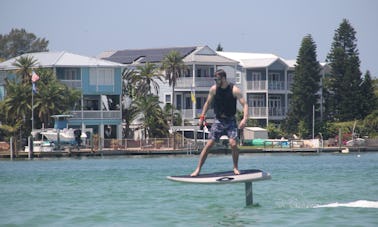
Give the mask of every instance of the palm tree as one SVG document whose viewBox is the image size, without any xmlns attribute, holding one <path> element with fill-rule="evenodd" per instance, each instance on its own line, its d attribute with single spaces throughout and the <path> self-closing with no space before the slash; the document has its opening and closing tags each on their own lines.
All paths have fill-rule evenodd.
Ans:
<svg viewBox="0 0 378 227">
<path fill-rule="evenodd" d="M 15 80 L 6 81 L 6 89 L 7 95 L 4 101 L 5 104 L 6 116 L 10 123 L 19 120 L 23 119 L 31 116 L 30 111 L 31 107 L 30 103 L 31 99 L 30 92 L 31 94 L 31 89 L 30 85 L 17 83 Z"/>
<path fill-rule="evenodd" d="M 36 66 L 37 62 L 38 61 L 31 56 L 25 55 L 27 56 L 22 56 L 17 59 L 13 64 L 13 66 L 17 67 L 16 71 L 14 72 L 18 75 L 22 77 L 21 78 L 22 83 L 26 84 L 30 84 L 31 82 L 31 75 L 32 69 Z"/>
<path fill-rule="evenodd" d="M 158 95 L 159 91 L 159 85 L 156 79 L 162 81 L 162 79 L 155 64 L 149 63 L 148 62 L 143 66 L 139 66 L 134 70 L 129 69 L 125 69 L 122 74 L 123 82 L 123 97 L 127 96 L 133 99 L 131 102 L 130 106 L 126 107 L 123 112 L 123 118 L 126 124 L 126 128 L 125 135 L 129 135 L 129 127 L 132 122 L 137 116 L 140 112 L 144 115 L 143 111 L 144 107 L 136 105 L 147 105 L 144 101 L 148 101 L 145 98 L 148 96 L 152 95 L 154 90 Z M 156 130 L 152 128 L 146 131 L 150 132 L 154 131 Z M 153 127 L 153 125 L 148 122 L 149 127 Z M 153 118 L 149 117 L 147 120 Z"/>
<path fill-rule="evenodd" d="M 185 69 L 185 65 L 183 61 L 183 58 L 181 57 L 179 52 L 174 50 L 168 53 L 163 60 L 162 63 L 161 69 L 165 71 L 165 77 L 169 82 L 169 86 L 172 86 L 172 96 L 171 123 L 171 127 L 173 126 L 174 122 L 175 99 L 175 88 L 177 80 L 182 74 L 183 70 Z M 175 150 L 175 138 L 173 141 L 173 147 Z"/>
<path fill-rule="evenodd" d="M 149 137 L 153 137 L 166 135 L 168 130 L 167 126 L 159 100 L 158 96 L 150 95 L 139 97 L 134 101 L 132 106 L 135 107 L 136 111 L 141 115 L 140 119 L 143 123 L 142 127 L 144 131 L 145 138 Z"/>
<path fill-rule="evenodd" d="M 147 94 L 152 94 L 153 92 L 152 87 L 156 93 L 157 96 L 159 92 L 159 85 L 155 78 L 161 81 L 162 81 L 162 79 L 158 71 L 158 69 L 156 65 L 152 63 L 147 62 L 144 66 L 138 66 L 137 69 L 140 72 L 137 75 L 139 80 L 137 86 L 138 90 L 137 93 L 142 96 L 146 95 Z"/>
<path fill-rule="evenodd" d="M 54 114 L 59 114 L 72 110 L 77 103 L 81 96 L 81 92 L 76 89 L 68 88 L 66 85 L 59 82 L 54 75 L 52 69 L 38 69 L 38 75 L 40 76 L 40 80 L 38 82 L 38 91 L 35 97 L 34 103 L 34 107 L 38 115 L 39 120 L 46 125 L 49 125 L 51 121 L 50 116 Z"/>
</svg>

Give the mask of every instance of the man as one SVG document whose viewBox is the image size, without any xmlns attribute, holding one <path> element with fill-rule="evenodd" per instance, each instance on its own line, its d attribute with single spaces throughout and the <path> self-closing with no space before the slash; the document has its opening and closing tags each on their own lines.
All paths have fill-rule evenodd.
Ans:
<svg viewBox="0 0 378 227">
<path fill-rule="evenodd" d="M 220 69 L 215 72 L 214 79 L 216 83 L 210 88 L 207 100 L 203 107 L 202 113 L 199 120 L 199 125 L 203 125 L 206 113 L 212 102 L 214 101 L 214 110 L 216 117 L 210 132 L 210 139 L 202 150 L 197 167 L 191 176 L 198 176 L 207 157 L 209 149 L 218 141 L 222 135 L 227 135 L 229 138 L 229 143 L 232 150 L 233 166 L 233 171 L 236 175 L 240 174 L 238 167 L 238 162 L 239 154 L 237 146 L 237 136 L 238 130 L 235 119 L 237 99 L 243 107 L 243 118 L 239 125 L 240 130 L 245 127 L 248 116 L 248 105 L 243 97 L 239 88 L 227 81 L 226 71 Z"/>
</svg>

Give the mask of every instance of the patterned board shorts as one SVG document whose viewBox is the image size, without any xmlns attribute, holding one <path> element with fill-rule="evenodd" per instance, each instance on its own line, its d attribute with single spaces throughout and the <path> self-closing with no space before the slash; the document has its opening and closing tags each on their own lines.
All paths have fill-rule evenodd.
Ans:
<svg viewBox="0 0 378 227">
<path fill-rule="evenodd" d="M 230 138 L 235 139 L 237 139 L 238 135 L 238 130 L 235 118 L 228 118 L 224 119 L 215 119 L 215 120 L 211 127 L 210 134 L 210 139 L 215 140 L 217 143 L 222 135 L 226 135 Z"/>
</svg>

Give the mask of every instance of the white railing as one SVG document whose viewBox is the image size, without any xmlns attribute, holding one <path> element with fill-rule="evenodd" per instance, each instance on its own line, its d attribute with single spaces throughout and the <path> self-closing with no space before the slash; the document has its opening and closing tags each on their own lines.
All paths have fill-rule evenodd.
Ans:
<svg viewBox="0 0 378 227">
<path fill-rule="evenodd" d="M 247 90 L 266 90 L 266 81 L 247 81 Z"/>
<path fill-rule="evenodd" d="M 193 119 L 193 109 L 182 109 L 181 112 L 182 118 L 185 119 Z M 214 115 L 214 111 L 213 109 L 209 109 L 207 112 L 206 117 L 209 118 L 214 118 L 215 114 Z M 202 109 L 196 109 L 196 112 L 194 117 L 197 118 L 199 117 L 202 112 Z"/>
<path fill-rule="evenodd" d="M 213 85 L 215 84 L 214 79 L 213 77 L 196 77 L 194 83 L 194 87 L 204 87 L 209 88 Z M 192 88 L 193 86 L 193 78 L 191 77 L 180 77 L 176 82 L 176 88 Z M 228 78 L 228 81 L 232 83 L 235 83 L 235 78 Z"/>
<path fill-rule="evenodd" d="M 269 81 L 268 84 L 269 90 L 285 90 L 285 83 L 282 81 Z"/>
<path fill-rule="evenodd" d="M 265 107 L 248 107 L 249 111 L 248 112 L 250 117 L 267 117 L 267 108 Z"/>
<path fill-rule="evenodd" d="M 73 119 L 121 119 L 122 116 L 121 111 L 71 111 L 71 113 L 73 116 L 72 120 Z"/>
</svg>

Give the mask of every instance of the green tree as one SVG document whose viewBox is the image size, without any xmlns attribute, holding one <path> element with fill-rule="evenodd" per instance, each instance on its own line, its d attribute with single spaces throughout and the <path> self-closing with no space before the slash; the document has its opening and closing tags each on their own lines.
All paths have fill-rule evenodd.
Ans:
<svg viewBox="0 0 378 227">
<path fill-rule="evenodd" d="M 317 102 L 319 98 L 318 92 L 320 88 L 320 81 L 321 77 L 320 72 L 320 65 L 318 61 L 317 62 L 316 46 L 310 34 L 303 38 L 300 50 L 296 61 L 295 72 L 293 79 L 293 82 L 291 90 L 292 92 L 290 108 L 286 121 L 285 128 L 288 133 L 293 133 L 298 132 L 299 123 L 301 122 L 302 137 L 306 137 L 310 134 L 302 134 L 311 131 L 313 114 L 313 106 L 318 106 Z"/>
<path fill-rule="evenodd" d="M 217 45 L 216 51 L 223 51 L 223 48 L 220 43 Z"/>
<path fill-rule="evenodd" d="M 174 126 L 174 112 L 176 108 L 175 107 L 175 88 L 177 80 L 182 75 L 185 68 L 185 63 L 184 65 L 183 59 L 178 51 L 172 51 L 166 55 L 162 62 L 162 64 L 161 69 L 165 71 L 165 76 L 166 80 L 168 80 L 169 84 L 172 88 L 172 99 L 171 108 L 172 106 L 171 113 L 170 126 Z M 174 136 L 173 143 L 173 147 L 175 150 L 175 145 L 176 143 L 175 138 Z"/>
<path fill-rule="evenodd" d="M 38 91 L 34 96 L 34 117 L 37 124 L 45 123 L 45 127 L 51 125 L 52 121 L 50 118 L 51 114 L 63 113 L 69 110 L 72 110 L 74 105 L 80 100 L 81 92 L 75 89 L 70 89 L 65 85 L 60 83 L 53 74 L 52 69 L 45 69 L 39 68 L 35 70 L 41 79 L 36 82 Z M 4 113 L 0 114 L 1 118 L 2 124 L 10 126 L 17 125 L 22 123 L 23 129 L 23 136 L 25 137 L 29 135 L 32 128 L 30 119 L 32 115 L 32 87 L 30 83 L 21 83 L 16 79 L 12 80 L 6 80 L 6 84 L 5 88 L 7 94 L 1 106 Z M 9 133 L 5 136 L 10 136 Z M 9 130 L 12 127 L 8 127 Z"/>
<path fill-rule="evenodd" d="M 343 20 L 339 27 L 335 32 L 331 49 L 327 57 L 327 60 L 331 67 L 331 77 L 326 87 L 327 91 L 326 102 L 326 112 L 328 116 L 328 119 L 339 121 L 346 121 L 363 118 L 362 112 L 363 104 L 363 99 L 364 99 L 360 85 L 362 82 L 361 76 L 359 55 L 357 47 L 356 33 L 354 29 L 351 25 L 348 20 L 344 19 Z"/>
<path fill-rule="evenodd" d="M 24 119 L 30 119 L 31 115 L 31 94 L 32 90 L 30 85 L 21 83 L 17 83 L 16 80 L 7 80 L 5 85 L 7 95 L 4 100 L 5 110 L 5 119 L 8 124 L 13 124 Z M 25 122 L 26 125 L 31 123 Z"/>
<path fill-rule="evenodd" d="M 65 85 L 59 82 L 57 78 L 54 75 L 52 69 L 38 69 L 36 71 L 40 78 L 40 79 L 37 83 L 38 92 L 34 96 L 34 104 L 35 112 L 39 119 L 40 123 L 44 123 L 46 127 L 47 126 L 52 126 L 52 120 L 49 116 L 56 114 L 60 114 L 68 111 L 74 109 L 74 105 L 80 100 L 81 92 L 76 89 L 69 88 Z"/>
<path fill-rule="evenodd" d="M 163 110 L 160 106 L 159 97 L 151 94 L 139 97 L 133 101 L 132 105 L 136 110 L 136 112 L 140 114 L 140 119 L 143 123 L 142 128 L 144 132 L 144 138 L 153 137 L 165 137 L 168 133 L 168 127 L 164 118 Z"/>
<path fill-rule="evenodd" d="M 16 61 L 12 65 L 18 68 L 15 71 L 16 75 L 20 76 L 21 78 L 22 83 L 27 84 L 31 84 L 31 80 L 32 72 L 33 68 L 35 68 L 37 64 L 37 60 L 35 59 L 31 56 L 20 56 L 20 57 L 16 59 Z"/>
<path fill-rule="evenodd" d="M 365 118 L 363 122 L 364 126 L 365 127 L 367 132 L 365 133 L 369 135 L 369 137 L 377 137 L 378 135 L 378 109 L 374 111 Z"/>
<path fill-rule="evenodd" d="M 3 35 L 0 34 L 0 58 L 8 59 L 14 57 L 27 53 L 48 51 L 48 45 L 49 41 L 44 38 L 37 38 L 34 33 L 29 33 L 24 29 L 19 29 L 13 28 L 9 34 Z"/>
<path fill-rule="evenodd" d="M 177 51 L 170 51 L 172 52 L 168 53 L 163 60 L 161 68 L 165 71 L 165 76 L 166 80 L 168 80 L 169 84 L 172 88 L 172 99 L 171 120 L 171 126 L 173 126 L 174 113 L 175 107 L 175 88 L 177 80 L 183 73 L 184 68 L 185 70 L 185 65 L 181 56 L 179 52 Z"/>
<path fill-rule="evenodd" d="M 362 84 L 360 84 L 363 99 L 361 100 L 362 102 L 361 114 L 363 118 L 364 118 L 375 110 L 378 109 L 378 99 L 374 92 L 375 92 L 375 90 L 373 82 L 369 71 L 367 71 L 364 76 L 364 78 L 362 82 Z"/>
<path fill-rule="evenodd" d="M 158 69 L 156 65 L 152 63 L 147 62 L 144 66 L 139 66 L 137 67 L 136 76 L 138 80 L 138 81 L 134 82 L 134 87 L 136 84 L 137 90 L 138 97 L 139 96 L 143 96 L 148 94 L 152 94 L 154 90 L 158 96 L 159 90 L 159 85 L 157 81 L 158 80 L 162 81 L 162 79 L 158 71 Z"/>
</svg>

